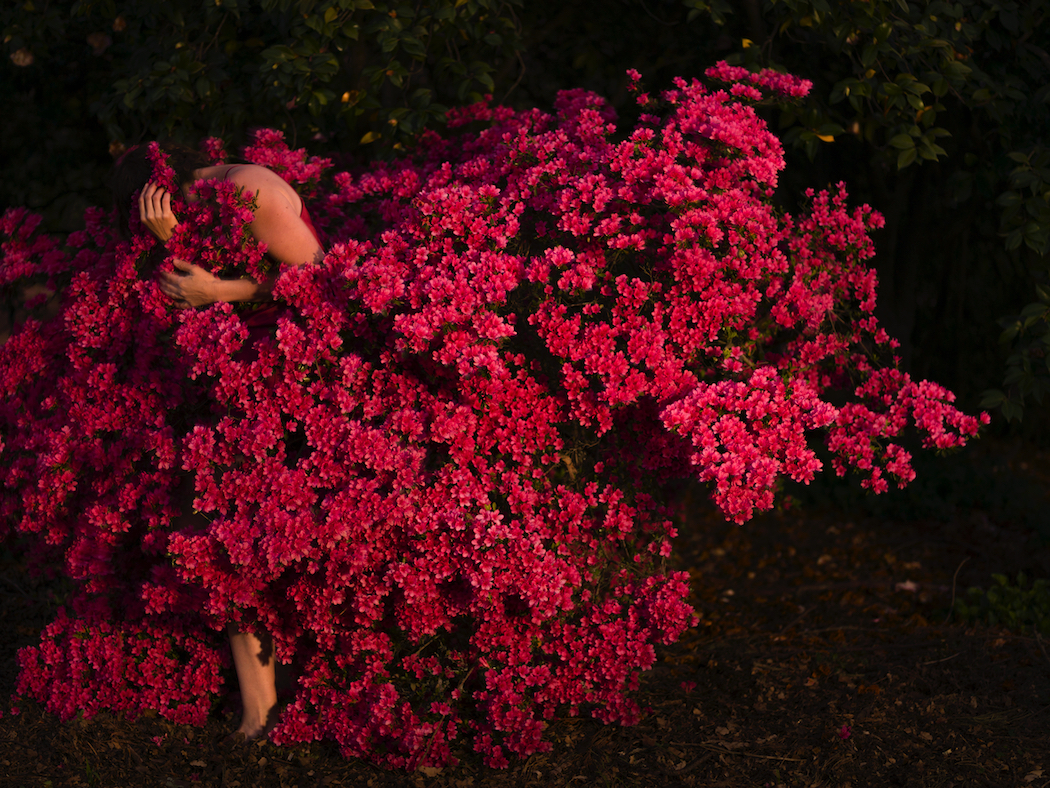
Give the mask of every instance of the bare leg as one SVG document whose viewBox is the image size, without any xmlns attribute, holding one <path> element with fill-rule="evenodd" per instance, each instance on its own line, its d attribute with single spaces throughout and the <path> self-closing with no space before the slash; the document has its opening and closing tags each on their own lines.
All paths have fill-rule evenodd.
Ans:
<svg viewBox="0 0 1050 788">
<path fill-rule="evenodd" d="M 234 622 L 227 626 L 231 649 L 242 698 L 242 721 L 236 733 L 241 733 L 249 740 L 259 739 L 275 724 L 277 702 L 275 672 L 275 662 L 272 639 L 266 634 L 262 639 L 254 634 L 242 631 Z M 175 526 L 181 528 L 207 527 L 209 521 L 193 509 L 194 492 L 192 476 L 185 474 L 175 494 L 182 513 L 174 520 Z"/>
<path fill-rule="evenodd" d="M 254 634 L 242 631 L 234 624 L 230 624 L 228 629 L 233 657 L 241 692 L 243 709 L 241 725 L 237 730 L 250 740 L 260 738 L 275 723 L 277 701 L 275 677 L 275 663 L 272 644 L 267 636 L 264 641 Z"/>
</svg>

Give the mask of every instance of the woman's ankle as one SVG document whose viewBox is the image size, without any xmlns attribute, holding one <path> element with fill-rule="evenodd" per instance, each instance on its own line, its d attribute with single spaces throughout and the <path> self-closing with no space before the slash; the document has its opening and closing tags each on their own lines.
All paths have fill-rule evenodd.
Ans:
<svg viewBox="0 0 1050 788">
<path fill-rule="evenodd" d="M 243 734 L 249 740 L 263 738 L 276 724 L 279 711 L 276 699 L 274 699 L 272 705 L 259 707 L 252 709 L 244 709 L 241 722 L 237 732 Z"/>
</svg>

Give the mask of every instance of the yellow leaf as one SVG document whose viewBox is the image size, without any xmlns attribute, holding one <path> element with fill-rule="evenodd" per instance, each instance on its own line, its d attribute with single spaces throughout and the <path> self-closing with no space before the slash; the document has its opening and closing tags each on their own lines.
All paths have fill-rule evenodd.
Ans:
<svg viewBox="0 0 1050 788">
<path fill-rule="evenodd" d="M 362 136 L 359 144 L 367 144 L 371 143 L 380 138 L 379 134 L 373 131 L 371 131 Z"/>
<path fill-rule="evenodd" d="M 817 138 L 825 142 L 834 142 L 834 135 L 823 135 L 817 134 Z"/>
<path fill-rule="evenodd" d="M 753 44 L 753 40 L 746 38 L 742 38 L 742 48 L 750 48 Z"/>
</svg>

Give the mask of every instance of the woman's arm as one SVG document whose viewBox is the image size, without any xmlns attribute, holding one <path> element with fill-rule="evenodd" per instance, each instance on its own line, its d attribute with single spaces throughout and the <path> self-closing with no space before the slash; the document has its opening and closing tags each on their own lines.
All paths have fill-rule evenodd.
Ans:
<svg viewBox="0 0 1050 788">
<path fill-rule="evenodd" d="M 227 177 L 237 185 L 254 193 L 256 198 L 256 208 L 253 220 L 248 227 L 254 237 L 267 245 L 267 254 L 281 265 L 300 265 L 321 261 L 325 252 L 311 231 L 300 217 L 302 206 L 300 198 L 286 182 L 270 170 L 256 165 L 244 165 L 228 171 Z M 189 262 L 176 260 L 174 264 L 179 273 L 161 273 L 160 289 L 183 308 L 202 306 L 219 301 L 232 302 L 268 300 L 272 294 L 273 280 L 261 282 L 245 279 L 222 279 Z M 166 241 L 175 225 L 175 219 L 170 210 L 170 198 L 164 190 L 149 183 L 140 199 L 140 215 L 145 226 L 159 238 Z"/>
<path fill-rule="evenodd" d="M 250 230 L 253 236 L 267 246 L 267 254 L 279 264 L 296 266 L 320 262 L 325 253 L 313 233 L 301 218 L 303 203 L 296 191 L 279 176 L 267 168 L 256 165 L 244 165 L 228 171 L 227 179 L 255 195 L 256 207 Z"/>
<path fill-rule="evenodd" d="M 192 308 L 218 302 L 248 302 L 269 300 L 272 292 L 273 281 L 256 282 L 250 279 L 222 279 L 195 264 L 175 258 L 173 265 L 180 273 L 161 272 L 159 284 L 161 291 L 175 302 L 181 308 Z"/>
</svg>

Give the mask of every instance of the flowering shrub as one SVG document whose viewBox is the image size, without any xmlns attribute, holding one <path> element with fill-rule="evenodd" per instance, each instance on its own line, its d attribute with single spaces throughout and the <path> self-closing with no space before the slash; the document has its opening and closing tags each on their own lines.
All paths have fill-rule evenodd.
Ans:
<svg viewBox="0 0 1050 788">
<path fill-rule="evenodd" d="M 853 466 L 876 493 L 913 477 L 908 454 L 893 440 L 912 424 L 934 448 L 961 445 L 979 424 L 953 407 L 950 392 L 897 371 L 889 338 L 877 326 L 869 231 L 882 222 L 868 207 L 847 208 L 845 191 L 811 193 L 803 216 L 783 216 L 771 205 L 782 149 L 750 105 L 771 91 L 803 95 L 808 84 L 781 74 L 756 74 L 721 64 L 708 74 L 718 89 L 680 80 L 658 101 L 639 95 L 646 114 L 620 141 L 609 106 L 589 92 L 563 92 L 552 114 L 476 106 L 450 113 L 448 139 L 427 133 L 409 158 L 322 180 L 327 163 L 287 149 L 277 132 L 262 131 L 246 154 L 311 193 L 310 210 L 331 243 L 322 264 L 281 271 L 274 290 L 280 309 L 273 332 L 258 332 L 245 305 L 177 312 L 160 295 L 152 274 L 176 255 L 225 275 L 266 276 L 264 250 L 245 232 L 253 200 L 227 182 L 198 182 L 199 202 L 176 205 L 182 221 L 166 252 L 146 233 L 121 242 L 98 211 L 63 248 L 37 238 L 22 212 L 4 216 L 2 281 L 49 276 L 66 296 L 59 320 L 27 323 L 2 349 L 3 520 L 37 539 L 45 556 L 59 552 L 78 591 L 37 647 L 22 651 L 20 689 L 64 716 L 106 708 L 133 714 L 149 707 L 179 721 L 201 722 L 227 666 L 222 628 L 231 621 L 272 633 L 278 659 L 297 666 L 298 684 L 271 737 L 278 744 L 333 738 L 344 753 L 404 768 L 448 763 L 467 741 L 493 765 L 549 747 L 542 730 L 555 715 L 588 713 L 606 722 L 632 723 L 641 712 L 630 693 L 655 659 L 654 644 L 673 642 L 693 621 L 684 574 L 664 570 L 675 532 L 662 500 L 667 481 L 687 477 L 709 483 L 716 503 L 737 523 L 772 505 L 779 478 L 808 482 L 821 467 L 808 441 L 823 432 L 838 474 Z M 157 178 L 169 177 L 162 152 L 153 149 Z"/>
</svg>

